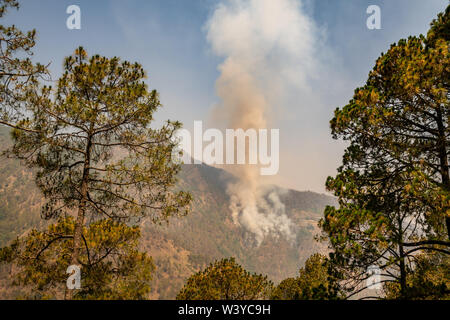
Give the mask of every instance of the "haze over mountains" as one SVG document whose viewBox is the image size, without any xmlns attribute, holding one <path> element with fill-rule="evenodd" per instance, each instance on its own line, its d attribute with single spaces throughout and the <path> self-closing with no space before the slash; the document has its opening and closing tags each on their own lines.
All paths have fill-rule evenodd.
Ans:
<svg viewBox="0 0 450 320">
<path fill-rule="evenodd" d="M 282 189 L 275 186 L 268 191 L 276 191 L 284 208 L 284 213 L 292 223 L 294 236 L 290 238 L 279 232 L 267 233 L 259 244 L 255 239 L 255 235 L 246 228 L 236 223 L 229 207 L 230 200 L 226 190 L 228 184 L 238 179 L 225 171 L 202 164 L 203 165 L 184 165 L 180 176 L 178 187 L 191 192 L 194 199 L 191 213 L 187 217 L 172 218 L 168 225 L 154 225 L 147 221 L 142 221 L 142 245 L 152 256 L 157 267 L 154 276 L 151 299 L 173 299 L 188 276 L 201 269 L 216 259 L 232 256 L 248 270 L 265 274 L 275 282 L 295 275 L 306 259 L 313 253 L 326 251 L 326 244 L 315 242 L 314 237 L 319 231 L 317 224 L 326 205 L 335 205 L 337 201 L 332 197 L 316 193 Z M 33 228 L 42 228 L 47 222 L 40 219 L 40 207 L 43 202 L 41 194 L 33 182 L 33 172 L 16 160 L 3 158 L 0 164 L 0 246 L 5 246 L 9 241 Z M 13 298 L 20 291 L 9 287 L 8 278 L 8 267 L 1 267 L 0 272 L 0 298 Z M 2 150 L 10 142 L 7 129 L 0 126 L 0 145 Z"/>
</svg>

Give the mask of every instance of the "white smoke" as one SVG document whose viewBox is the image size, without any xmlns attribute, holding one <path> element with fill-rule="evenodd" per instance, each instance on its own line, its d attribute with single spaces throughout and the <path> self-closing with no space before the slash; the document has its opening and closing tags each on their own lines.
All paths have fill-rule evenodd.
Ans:
<svg viewBox="0 0 450 320">
<path fill-rule="evenodd" d="M 308 88 L 308 75 L 314 71 L 317 63 L 315 56 L 316 50 L 315 39 L 318 32 L 313 22 L 303 11 L 300 0 L 231 0 L 224 1 L 218 5 L 207 25 L 207 38 L 215 54 L 225 59 L 219 67 L 221 74 L 216 84 L 218 95 L 223 102 L 213 110 L 212 119 L 216 124 L 235 129 L 264 129 L 275 124 L 270 121 L 276 112 L 276 108 L 284 92 L 284 88 L 293 86 L 300 89 Z M 243 165 L 235 165 L 228 168 L 240 178 L 239 182 L 229 185 L 227 191 L 231 200 L 230 207 L 232 211 L 234 222 L 241 225 L 254 234 L 259 245 L 267 234 L 281 234 L 290 241 L 295 240 L 294 225 L 285 212 L 285 207 L 275 189 L 268 192 L 260 176 L 257 166 Z"/>
<path fill-rule="evenodd" d="M 228 192 L 231 198 L 230 208 L 232 211 L 233 222 L 244 227 L 254 234 L 257 245 L 261 244 L 265 237 L 270 234 L 276 237 L 282 235 L 290 242 L 295 242 L 296 238 L 292 222 L 285 213 L 285 206 L 280 200 L 278 191 L 271 190 L 267 195 L 265 188 L 249 188 L 245 181 L 238 183 L 229 185 Z"/>
</svg>

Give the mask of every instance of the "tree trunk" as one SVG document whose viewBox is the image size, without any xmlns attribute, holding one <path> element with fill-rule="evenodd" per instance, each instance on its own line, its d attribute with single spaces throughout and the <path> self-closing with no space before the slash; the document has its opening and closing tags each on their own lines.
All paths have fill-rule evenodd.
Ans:
<svg viewBox="0 0 450 320">
<path fill-rule="evenodd" d="M 81 195 L 74 231 L 73 240 L 73 250 L 71 260 L 71 265 L 77 265 L 81 268 L 79 261 L 79 258 L 83 243 L 82 241 L 86 207 L 88 191 L 89 170 L 90 162 L 90 156 L 92 145 L 91 139 L 89 136 L 86 150 L 85 159 L 82 178 L 80 191 Z M 72 300 L 74 291 L 73 289 L 67 289 L 65 299 L 68 300 Z"/>
<path fill-rule="evenodd" d="M 439 135 L 439 140 L 438 145 L 440 164 L 440 172 L 442 181 L 445 191 L 450 192 L 450 183 L 449 166 L 447 153 L 446 146 L 447 145 L 445 128 L 443 122 L 442 113 L 439 107 L 437 109 L 437 116 L 438 120 L 437 123 Z M 450 241 L 450 217 L 446 215 L 449 208 L 444 208 L 444 212 L 448 237 Z"/>
<path fill-rule="evenodd" d="M 401 295 L 401 299 L 407 299 L 407 292 L 406 273 L 405 258 L 404 254 L 403 245 L 401 244 L 399 245 L 400 263 L 400 281 Z"/>
<path fill-rule="evenodd" d="M 406 282 L 407 272 L 405 262 L 406 255 L 405 255 L 403 243 L 404 243 L 404 238 L 403 219 L 399 213 L 398 220 L 398 225 L 399 229 L 398 240 L 399 258 L 400 278 L 400 299 L 404 300 L 407 299 L 407 280 Z"/>
</svg>

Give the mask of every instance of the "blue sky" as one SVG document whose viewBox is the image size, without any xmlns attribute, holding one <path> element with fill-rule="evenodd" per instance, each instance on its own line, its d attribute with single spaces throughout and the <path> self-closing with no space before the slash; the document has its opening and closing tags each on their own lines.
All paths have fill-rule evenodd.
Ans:
<svg viewBox="0 0 450 320">
<path fill-rule="evenodd" d="M 220 75 L 218 67 L 224 59 L 215 55 L 207 41 L 205 25 L 222 0 L 115 0 L 77 1 L 55 0 L 21 0 L 21 10 L 8 14 L 5 24 L 13 23 L 24 29 L 36 28 L 38 32 L 38 43 L 35 49 L 35 60 L 44 63 L 50 62 L 53 78 L 57 78 L 61 70 L 63 58 L 71 53 L 80 44 L 91 54 L 97 53 L 108 56 L 119 56 L 125 59 L 142 63 L 147 71 L 149 85 L 159 91 L 164 108 L 158 114 L 158 119 L 174 119 L 182 121 L 187 128 L 191 128 L 194 120 L 207 120 L 213 106 L 220 101 L 215 90 L 215 82 Z M 340 161 L 344 145 L 331 139 L 328 123 L 335 108 L 344 105 L 350 98 L 355 88 L 363 84 L 377 57 L 388 49 L 390 44 L 408 36 L 426 32 L 432 19 L 449 4 L 447 0 L 302 0 L 304 10 L 320 31 L 322 44 L 321 77 L 313 81 L 308 97 L 297 95 L 295 90 L 290 91 L 273 124 L 280 129 L 281 147 L 280 171 L 274 182 L 293 188 L 323 192 L 326 176 L 333 174 Z M 66 8 L 73 3 L 81 7 L 82 30 L 67 30 L 66 25 Z M 366 26 L 366 8 L 373 4 L 381 6 L 381 30 L 369 30 Z"/>
</svg>

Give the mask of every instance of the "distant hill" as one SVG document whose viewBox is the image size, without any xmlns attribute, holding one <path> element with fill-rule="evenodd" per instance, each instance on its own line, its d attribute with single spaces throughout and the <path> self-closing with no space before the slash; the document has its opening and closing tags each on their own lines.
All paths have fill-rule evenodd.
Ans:
<svg viewBox="0 0 450 320">
<path fill-rule="evenodd" d="M 142 224 L 142 246 L 154 259 L 157 269 L 155 273 L 152 291 L 152 299 L 173 299 L 188 276 L 209 264 L 216 259 L 232 256 L 248 270 L 266 274 L 275 282 L 294 275 L 312 253 L 326 250 L 325 245 L 315 242 L 314 237 L 319 231 L 317 224 L 326 205 L 336 205 L 335 199 L 329 196 L 312 192 L 301 192 L 293 190 L 282 190 L 280 199 L 286 207 L 286 214 L 296 226 L 296 242 L 292 243 L 281 237 L 269 236 L 258 246 L 248 239 L 252 235 L 243 228 L 233 223 L 229 207 L 229 201 L 226 191 L 227 182 L 237 179 L 226 171 L 203 165 L 184 165 L 180 174 L 178 187 L 191 192 L 194 198 L 193 211 L 186 217 L 171 219 L 168 225 L 153 225 L 144 220 Z M 42 196 L 33 181 L 33 172 L 14 159 L 1 159 L 0 164 L 0 246 L 4 246 L 10 241 L 33 227 L 42 228 L 46 224 L 39 217 Z M 0 298 L 11 298 L 12 289 L 7 287 L 8 268 L 1 268 L 0 273 Z M 7 129 L 0 126 L 0 149 L 10 143 Z"/>
</svg>

